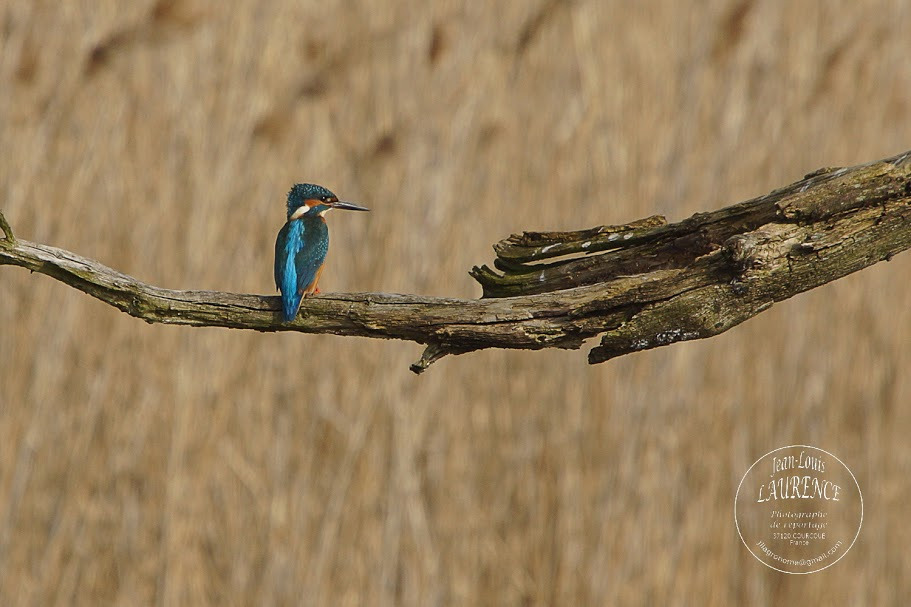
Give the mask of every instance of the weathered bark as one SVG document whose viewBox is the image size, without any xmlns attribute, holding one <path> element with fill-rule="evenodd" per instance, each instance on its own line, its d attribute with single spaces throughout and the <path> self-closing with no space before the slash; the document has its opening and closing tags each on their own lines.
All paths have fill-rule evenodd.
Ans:
<svg viewBox="0 0 911 607">
<path fill-rule="evenodd" d="M 429 346 L 412 370 L 419 372 L 443 356 L 492 347 L 522 349 L 579 348 L 586 339 L 602 334 L 601 343 L 588 354 L 592 364 L 624 354 L 721 333 L 788 297 L 845 276 L 911 247 L 911 151 L 892 158 L 852 168 L 823 169 L 768 195 L 671 224 L 656 216 L 620 226 L 606 226 L 575 232 L 533 233 L 512 236 L 495 245 L 497 272 L 485 266 L 471 270 L 484 289 L 483 299 L 471 300 L 374 293 L 321 295 L 306 299 L 293 323 L 281 323 L 278 297 L 206 291 L 174 291 L 146 284 L 96 262 L 57 248 L 16 239 L 1 213 L 0 225 L 6 237 L 0 241 L 0 264 L 17 265 L 55 278 L 147 322 L 250 329 L 261 331 L 294 331 L 410 340 Z"/>
</svg>

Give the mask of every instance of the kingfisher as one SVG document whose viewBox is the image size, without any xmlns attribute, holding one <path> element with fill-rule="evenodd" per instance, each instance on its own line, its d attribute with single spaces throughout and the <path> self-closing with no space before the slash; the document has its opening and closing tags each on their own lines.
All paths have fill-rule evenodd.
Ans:
<svg viewBox="0 0 911 607">
<path fill-rule="evenodd" d="M 288 193 L 287 204 L 287 221 L 278 233 L 275 248 L 274 277 L 277 289 L 281 292 L 283 320 L 288 323 L 296 317 L 302 298 L 320 292 L 317 286 L 328 249 L 329 237 L 325 216 L 331 209 L 343 209 L 369 212 L 368 208 L 349 202 L 340 201 L 336 195 L 322 186 L 307 183 L 294 185 Z"/>
</svg>

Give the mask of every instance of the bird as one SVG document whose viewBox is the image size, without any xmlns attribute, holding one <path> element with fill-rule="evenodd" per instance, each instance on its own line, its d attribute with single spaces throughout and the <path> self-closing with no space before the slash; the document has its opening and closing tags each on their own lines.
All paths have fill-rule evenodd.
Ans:
<svg viewBox="0 0 911 607">
<path fill-rule="evenodd" d="M 342 209 L 369 212 L 368 208 L 350 202 L 340 201 L 336 195 L 324 187 L 309 183 L 294 184 L 288 194 L 286 222 L 277 235 L 275 246 L 274 276 L 277 289 L 281 292 L 282 315 L 284 322 L 290 322 L 296 317 L 303 298 L 320 292 L 317 286 L 322 270 L 329 243 L 329 234 L 324 215 L 333 209 Z"/>
</svg>

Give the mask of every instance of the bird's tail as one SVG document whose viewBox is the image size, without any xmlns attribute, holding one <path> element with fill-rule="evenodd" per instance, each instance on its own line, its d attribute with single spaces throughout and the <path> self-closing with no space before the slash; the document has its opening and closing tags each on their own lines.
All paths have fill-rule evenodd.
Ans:
<svg viewBox="0 0 911 607">
<path fill-rule="evenodd" d="M 290 322 L 294 320 L 298 312 L 302 298 L 302 294 L 298 293 L 296 289 L 293 288 L 282 293 L 282 306 L 283 318 L 285 322 Z"/>
</svg>

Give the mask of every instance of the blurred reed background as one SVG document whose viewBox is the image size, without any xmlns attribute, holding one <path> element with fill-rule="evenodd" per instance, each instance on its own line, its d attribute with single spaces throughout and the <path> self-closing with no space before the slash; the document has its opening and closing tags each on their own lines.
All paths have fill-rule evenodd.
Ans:
<svg viewBox="0 0 911 607">
<path fill-rule="evenodd" d="M 910 256 L 905 255 L 784 303 L 718 338 L 664 348 L 589 367 L 584 352 L 484 352 L 444 359 L 419 378 L 406 369 L 421 353 L 413 343 L 146 325 L 44 276 L 0 267 L 0 602 L 4 605 L 178 605 L 897 604 L 911 594 L 909 502 L 911 365 Z M 664 213 L 671 221 L 768 192 L 818 168 L 867 162 L 911 148 L 911 6 L 901 0 L 642 2 L 587 0 L 474 3 L 421 1 L 220 3 L 212 0 L 54 2 L 5 0 L 0 7 L 0 206 L 20 238 L 61 246 L 163 287 L 272 293 L 272 248 L 291 183 L 311 180 L 373 208 L 372 214 L 330 217 L 333 242 L 321 284 L 324 291 L 378 291 L 473 297 L 481 294 L 466 270 L 492 259 L 491 243 L 522 229 L 577 229 Z M 864 492 L 867 519 L 856 545 L 837 565 L 811 576 L 786 576 L 760 565 L 742 546 L 731 515 L 737 483 L 756 457 L 793 442 L 829 449 L 851 467 Z"/>
</svg>

